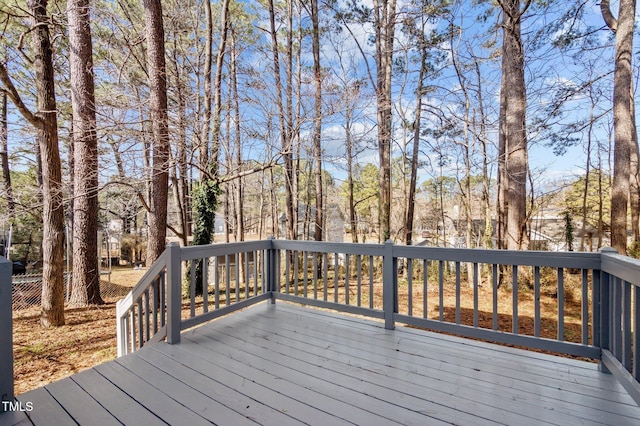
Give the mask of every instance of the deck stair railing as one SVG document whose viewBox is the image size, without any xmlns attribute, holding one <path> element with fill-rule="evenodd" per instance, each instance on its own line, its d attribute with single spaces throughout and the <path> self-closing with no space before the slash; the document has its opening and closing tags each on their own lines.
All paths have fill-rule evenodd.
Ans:
<svg viewBox="0 0 640 426">
<path fill-rule="evenodd" d="M 399 323 L 501 343 L 600 360 L 602 369 L 615 375 L 635 400 L 640 403 L 640 336 L 635 332 L 640 324 L 640 262 L 605 250 L 599 253 L 560 253 L 414 247 L 391 244 L 352 244 L 268 239 L 261 241 L 189 247 L 170 246 L 117 308 L 119 356 L 134 351 L 148 342 L 166 339 L 170 344 L 179 342 L 182 330 L 267 299 L 291 301 L 381 319 L 388 330 Z M 506 286 L 510 295 L 508 308 L 500 297 L 499 286 Z M 201 297 L 195 293 L 196 280 L 200 275 L 206 289 Z M 532 304 L 533 318 L 522 313 L 526 303 Z M 541 298 L 542 292 L 555 298 L 552 306 Z M 196 273 L 202 264 L 202 273 Z"/>
</svg>

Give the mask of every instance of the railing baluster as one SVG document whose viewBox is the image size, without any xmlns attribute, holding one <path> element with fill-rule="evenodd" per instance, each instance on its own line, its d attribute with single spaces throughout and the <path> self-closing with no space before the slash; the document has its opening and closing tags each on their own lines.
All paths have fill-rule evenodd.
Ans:
<svg viewBox="0 0 640 426">
<path fill-rule="evenodd" d="M 263 292 L 258 293 L 259 287 L 259 278 L 258 280 L 259 272 L 259 265 L 261 260 L 261 256 L 262 252 L 256 250 L 256 251 L 252 252 L 254 253 L 254 263 L 253 267 L 254 271 L 254 297 Z"/>
<path fill-rule="evenodd" d="M 519 334 L 519 327 L 518 304 L 518 295 L 519 291 L 518 284 L 518 265 L 512 265 L 512 305 L 513 303 L 512 312 L 512 330 L 513 334 Z"/>
<path fill-rule="evenodd" d="M 601 271 L 593 269 L 592 274 L 592 338 L 593 346 L 597 347 L 601 347 L 601 305 L 602 301 L 601 296 Z"/>
<path fill-rule="evenodd" d="M 627 370 L 631 371 L 632 367 L 631 363 L 632 359 L 632 350 L 631 343 L 632 339 L 631 320 L 632 317 L 631 312 L 631 284 L 626 281 L 622 281 L 622 288 L 623 292 L 622 297 L 623 298 L 622 305 L 622 359 L 622 363 Z"/>
<path fill-rule="evenodd" d="M 328 253 L 323 253 L 323 283 L 324 287 L 323 294 L 323 300 L 326 301 L 328 300 Z"/>
<path fill-rule="evenodd" d="M 581 311 L 582 333 L 582 339 L 581 341 L 583 345 L 588 345 L 589 335 L 588 329 L 589 323 L 589 312 L 588 273 L 588 269 L 582 269 L 582 290 Z"/>
<path fill-rule="evenodd" d="M 361 283 L 362 272 L 361 255 L 358 254 L 356 258 L 357 266 L 357 306 L 360 307 L 361 305 L 361 289 L 362 281 Z"/>
<path fill-rule="evenodd" d="M 129 314 L 130 320 L 130 332 L 131 330 L 130 339 L 130 352 L 135 352 L 137 348 L 136 347 L 136 334 L 135 313 L 135 305 L 133 305 L 130 310 L 130 316 Z"/>
<path fill-rule="evenodd" d="M 230 306 L 230 287 L 231 283 L 230 278 L 230 259 L 228 254 L 226 255 L 225 256 L 225 295 L 226 299 L 225 302 L 226 306 Z"/>
<path fill-rule="evenodd" d="M 492 264 L 492 296 L 493 300 L 492 319 L 492 329 L 496 332 L 498 329 L 498 296 L 497 292 L 498 292 L 499 265 L 495 264 Z"/>
<path fill-rule="evenodd" d="M 290 282 L 289 278 L 290 270 L 290 265 L 289 252 L 290 251 L 286 250 L 284 251 L 285 255 L 285 290 L 286 294 L 290 294 Z"/>
<path fill-rule="evenodd" d="M 374 306 L 374 281 L 373 277 L 374 273 L 374 261 L 373 256 L 370 255 L 369 258 L 369 306 L 372 310 Z"/>
<path fill-rule="evenodd" d="M 141 348 L 144 344 L 144 326 L 143 322 L 142 303 L 142 298 L 138 298 L 137 302 L 138 332 L 139 348 Z"/>
<path fill-rule="evenodd" d="M 293 259 L 294 263 L 293 267 L 294 271 L 294 295 L 298 297 L 299 291 L 299 255 L 298 251 L 294 251 L 293 254 Z"/>
<path fill-rule="evenodd" d="M 192 260 L 190 263 L 190 317 L 194 318 L 196 313 L 195 310 L 196 306 L 195 301 L 196 291 L 195 287 L 196 275 L 196 260 Z"/>
<path fill-rule="evenodd" d="M 444 261 L 440 260 L 439 263 L 438 273 L 439 277 L 439 320 L 442 321 L 444 320 L 444 296 L 443 292 L 444 286 Z"/>
<path fill-rule="evenodd" d="M 534 270 L 534 337 L 540 337 L 541 319 L 540 294 L 540 267 L 535 265 Z"/>
<path fill-rule="evenodd" d="M 234 300 L 236 303 L 240 301 L 240 274 L 241 254 L 239 253 L 235 253 L 234 255 L 235 265 L 234 270 L 235 292 L 235 296 Z"/>
<path fill-rule="evenodd" d="M 633 332 L 633 354 L 632 361 L 633 369 L 632 373 L 636 381 L 640 381 L 640 333 L 638 332 L 640 325 L 640 311 L 639 307 L 640 297 L 640 287 L 635 284 L 633 294 Z"/>
<path fill-rule="evenodd" d="M 613 346 L 612 343 L 611 326 L 613 325 L 612 320 L 612 312 L 611 308 L 612 298 L 611 284 L 612 278 L 608 273 L 601 271 L 600 294 L 601 305 L 600 306 L 600 347 L 603 349 L 607 349 L 611 350 Z"/>
<path fill-rule="evenodd" d="M 244 274 L 245 296 L 245 300 L 249 298 L 250 296 L 250 279 L 249 258 L 249 252 L 248 252 L 244 254 Z"/>
<path fill-rule="evenodd" d="M 209 257 L 207 257 L 202 259 L 202 276 L 203 298 L 203 312 L 206 313 L 208 312 L 208 275 Z"/>
<path fill-rule="evenodd" d="M 408 315 L 412 317 L 413 311 L 413 286 L 412 277 L 413 273 L 412 266 L 412 259 L 407 258 L 406 261 L 407 265 L 408 285 Z"/>
<path fill-rule="evenodd" d="M 314 251 L 313 258 L 313 296 L 314 300 L 317 300 L 317 293 L 318 263 L 318 259 L 319 253 L 315 252 Z"/>
<path fill-rule="evenodd" d="M 455 320 L 456 324 L 460 324 L 461 314 L 460 316 L 461 300 L 461 266 L 460 262 L 456 261 L 455 264 L 455 297 L 456 301 L 455 312 Z"/>
<path fill-rule="evenodd" d="M 558 310 L 558 318 L 557 341 L 564 341 L 564 268 L 560 267 L 561 268 L 557 268 L 557 278 L 558 286 L 557 290 Z"/>
<path fill-rule="evenodd" d="M 308 288 L 307 290 L 308 284 L 308 253 L 304 251 L 302 252 L 303 256 L 303 286 L 304 284 L 303 291 L 303 296 L 306 298 L 308 294 Z"/>
<path fill-rule="evenodd" d="M 334 253 L 334 303 L 338 303 L 339 299 L 338 295 L 339 283 L 339 262 L 338 253 Z"/>
<path fill-rule="evenodd" d="M 622 331 L 621 309 L 622 307 L 622 294 L 621 281 L 618 277 L 613 277 L 613 303 L 612 308 L 613 319 L 612 323 L 613 327 L 613 350 L 612 352 L 617 359 L 622 362 Z"/>
<path fill-rule="evenodd" d="M 153 304 L 152 308 L 153 316 L 153 334 L 155 335 L 158 330 L 158 319 L 159 297 L 159 278 L 156 278 L 153 282 L 152 286 L 153 288 Z"/>
<path fill-rule="evenodd" d="M 424 259 L 423 262 L 423 318 L 427 318 L 428 316 L 428 264 L 426 259 Z"/>
<path fill-rule="evenodd" d="M 167 315 L 166 296 L 167 292 L 166 283 L 166 268 L 160 276 L 160 301 L 161 317 L 160 319 L 161 327 L 164 327 L 166 324 Z"/>
<path fill-rule="evenodd" d="M 479 322 L 479 303 L 478 272 L 478 263 L 474 261 L 473 266 L 473 277 L 474 307 L 474 311 L 473 326 L 478 328 Z"/>
<path fill-rule="evenodd" d="M 144 293 L 144 306 L 145 338 L 145 342 L 151 339 L 150 333 L 151 329 L 150 324 L 150 318 L 151 316 L 149 299 L 150 295 L 149 288 L 147 288 Z"/>
<path fill-rule="evenodd" d="M 219 256 L 215 256 L 214 259 L 214 301 L 215 309 L 218 310 L 220 303 L 220 271 Z"/>
<path fill-rule="evenodd" d="M 345 304 L 348 305 L 350 304 L 349 279 L 351 278 L 349 277 L 350 271 L 349 265 L 350 261 L 349 254 L 345 254 Z"/>
</svg>

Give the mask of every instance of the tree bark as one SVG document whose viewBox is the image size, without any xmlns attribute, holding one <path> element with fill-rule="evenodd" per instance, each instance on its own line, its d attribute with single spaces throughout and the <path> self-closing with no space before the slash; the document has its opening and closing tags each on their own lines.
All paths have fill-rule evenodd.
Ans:
<svg viewBox="0 0 640 426">
<path fill-rule="evenodd" d="M 77 306 L 103 303 L 100 293 L 100 278 L 98 260 L 98 146 L 97 142 L 91 29 L 90 24 L 90 7 L 89 0 L 68 0 L 67 5 L 67 13 L 69 25 L 71 99 L 73 116 L 74 188 L 73 221 L 73 283 L 70 304 Z"/>
<path fill-rule="evenodd" d="M 320 57 L 320 38 L 318 0 L 311 0 L 311 14 L 313 30 L 313 39 L 312 46 L 314 62 L 315 95 L 314 100 L 314 125 L 313 136 L 314 156 L 315 170 L 314 168 L 316 193 L 315 200 L 316 209 L 315 220 L 315 231 L 314 236 L 316 241 L 323 241 L 323 215 L 324 211 L 323 198 L 322 167 L 321 133 L 322 125 L 322 81 Z"/>
<path fill-rule="evenodd" d="M 64 260 L 64 212 L 60 155 L 59 154 L 57 120 L 54 78 L 53 57 L 48 27 L 47 0 L 30 0 L 28 4 L 34 17 L 33 48 L 35 55 L 34 65 L 37 97 L 36 128 L 36 138 L 40 148 L 42 161 L 43 193 L 43 284 L 41 302 L 41 324 L 45 327 L 59 326 L 64 325 L 64 280 L 63 276 Z"/>
<path fill-rule="evenodd" d="M 151 195 L 149 200 L 150 210 L 148 214 L 149 232 L 147 250 L 147 264 L 151 265 L 165 249 L 166 238 L 169 162 L 170 146 L 169 148 L 166 76 L 165 47 L 161 0 L 143 0 L 145 19 L 145 29 L 147 45 L 147 64 L 150 94 L 149 103 L 149 113 L 152 129 L 153 138 L 151 174 Z"/>
<path fill-rule="evenodd" d="M 210 0 L 203 0 L 206 16 L 205 60 L 204 69 L 204 114 L 200 138 L 199 161 L 201 172 L 208 169 L 209 155 L 209 139 L 211 123 L 211 109 L 212 99 L 211 78 L 213 50 L 213 20 Z"/>
<path fill-rule="evenodd" d="M 627 218 L 630 184 L 631 163 L 630 159 L 632 150 L 637 149 L 632 146 L 635 140 L 633 133 L 635 129 L 635 118 L 632 113 L 633 91 L 632 83 L 633 73 L 632 65 L 634 21 L 636 5 L 635 0 L 620 0 L 619 5 L 618 19 L 613 18 L 608 0 L 603 0 L 601 4 L 602 15 L 609 28 L 616 33 L 616 42 L 613 104 L 614 118 L 614 171 L 611 201 L 611 245 L 621 254 L 627 254 Z"/>
<path fill-rule="evenodd" d="M 8 112 L 7 108 L 8 100 L 8 96 L 4 91 L 0 96 L 0 160 L 5 191 L 7 201 L 7 214 L 10 221 L 12 221 L 15 215 L 15 202 L 13 197 L 13 193 L 10 170 L 8 146 Z"/>
<path fill-rule="evenodd" d="M 500 4 L 503 12 L 502 81 L 501 91 L 500 144 L 504 149 L 499 155 L 504 155 L 503 172 L 500 176 L 503 187 L 503 207 L 506 212 L 506 222 L 503 235 L 508 249 L 515 250 L 527 249 L 528 245 L 526 230 L 527 223 L 526 200 L 527 195 L 526 188 L 528 172 L 528 154 L 526 128 L 526 93 L 524 73 L 524 53 L 521 36 L 521 18 L 530 4 L 530 0 L 526 2 L 522 11 L 520 0 L 501 0 Z"/>
<path fill-rule="evenodd" d="M 381 240 L 385 241 L 391 237 L 391 151 L 392 117 L 391 83 L 393 60 L 393 49 L 396 13 L 396 0 L 374 0 L 373 4 L 376 53 L 377 77 L 376 95 L 377 99 L 378 144 L 380 167 L 380 196 L 379 207 L 380 215 L 379 219 Z"/>
</svg>

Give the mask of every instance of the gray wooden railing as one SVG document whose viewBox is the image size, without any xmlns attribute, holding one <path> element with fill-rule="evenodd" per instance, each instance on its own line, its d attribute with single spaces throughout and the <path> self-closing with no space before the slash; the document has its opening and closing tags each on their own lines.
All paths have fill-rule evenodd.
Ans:
<svg viewBox="0 0 640 426">
<path fill-rule="evenodd" d="M 381 319 L 389 330 L 399 323 L 485 340 L 601 360 L 602 369 L 615 375 L 636 401 L 640 403 L 640 338 L 635 331 L 640 323 L 640 262 L 605 250 L 601 253 L 562 253 L 432 248 L 393 245 L 333 243 L 271 240 L 181 248 L 172 244 L 128 296 L 118 304 L 118 355 L 136 350 L 147 342 L 165 339 L 170 343 L 180 342 L 180 331 L 266 299 L 291 301 Z M 203 297 L 195 295 L 196 267 L 200 261 L 206 265 L 202 275 L 206 290 Z M 509 309 L 498 303 L 498 285 L 510 287 L 511 297 Z M 526 303 L 533 303 L 533 319 L 522 315 L 521 292 L 532 292 Z M 549 307 L 541 304 L 541 290 L 554 293 L 553 316 L 549 319 Z M 480 309 L 480 293 L 491 298 L 491 308 Z M 574 292 L 579 294 L 579 307 L 564 301 Z M 540 331 L 550 327 L 554 330 L 554 338 Z M 444 295 L 453 293 L 454 302 L 448 305 Z"/>
<path fill-rule="evenodd" d="M 0 401 L 12 401 L 14 396 L 13 367 L 13 345 L 12 322 L 12 266 L 11 262 L 0 256 Z M 0 413 L 4 411 L 4 404 L 0 404 Z"/>
</svg>

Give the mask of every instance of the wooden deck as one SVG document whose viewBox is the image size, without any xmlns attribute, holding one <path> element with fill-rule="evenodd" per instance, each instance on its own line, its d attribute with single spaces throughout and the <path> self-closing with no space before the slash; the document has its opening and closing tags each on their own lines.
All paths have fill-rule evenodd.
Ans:
<svg viewBox="0 0 640 426">
<path fill-rule="evenodd" d="M 207 424 L 236 425 L 253 424 L 288 425 L 307 424 L 330 425 L 346 424 L 369 425 L 409 424 L 420 425 L 454 424 L 473 425 L 568 425 L 579 424 L 640 425 L 640 409 L 612 376 L 598 372 L 596 364 L 561 358 L 401 327 L 389 331 L 380 323 L 279 302 L 275 305 L 264 303 L 185 332 L 177 345 L 162 343 L 149 345 L 137 352 L 16 397 L 23 407 L 32 404 L 33 410 L 27 413 L 7 413 L 0 415 L 0 425 L 26 424 L 59 425 L 75 424 L 92 425 L 192 425 Z"/>
</svg>

